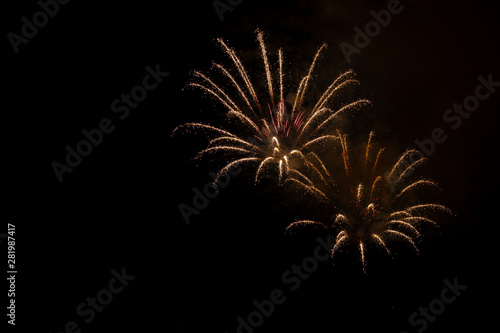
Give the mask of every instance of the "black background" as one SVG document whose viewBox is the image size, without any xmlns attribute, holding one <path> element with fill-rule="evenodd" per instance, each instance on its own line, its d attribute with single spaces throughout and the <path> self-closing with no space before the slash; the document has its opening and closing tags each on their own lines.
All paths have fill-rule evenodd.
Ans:
<svg viewBox="0 0 500 333">
<path fill-rule="evenodd" d="M 497 210 L 496 141 L 498 91 L 493 94 L 455 131 L 442 121 L 444 111 L 473 93 L 480 75 L 500 81 L 497 13 L 487 1 L 402 1 L 404 10 L 348 64 L 338 45 L 343 41 L 352 44 L 355 26 L 363 27 L 372 18 L 369 11 L 385 9 L 387 1 L 244 1 L 220 21 L 211 1 L 185 2 L 136 1 L 122 2 L 73 1 L 60 7 L 59 13 L 15 55 L 8 39 L 4 38 L 5 94 L 3 110 L 4 222 L 17 225 L 17 331 L 30 328 L 42 332 L 61 332 L 68 321 L 76 321 L 84 332 L 127 331 L 236 332 L 236 318 L 254 310 L 252 300 L 265 300 L 276 287 L 285 291 L 287 299 L 255 332 L 313 332 L 416 331 L 408 322 L 408 316 L 440 295 L 445 278 L 469 286 L 425 331 L 429 332 L 486 331 L 492 319 L 497 261 L 493 258 Z M 271 54 L 283 46 L 292 83 L 304 74 L 319 45 L 329 43 L 315 74 L 320 88 L 351 67 L 357 72 L 363 96 L 372 100 L 375 107 L 355 118 L 361 137 L 373 128 L 395 156 L 414 145 L 414 140 L 427 138 L 435 127 L 444 128 L 449 139 L 438 146 L 424 170 L 444 188 L 440 199 L 457 214 L 445 222 L 438 233 L 423 240 L 419 257 L 403 251 L 394 261 L 373 257 L 365 276 L 356 257 L 334 264 L 326 261 L 293 293 L 281 279 L 283 272 L 313 253 L 315 233 L 287 238 L 282 229 L 302 214 L 300 199 L 285 200 L 270 186 L 252 186 L 246 173 L 236 177 L 187 226 L 178 210 L 179 203 L 191 204 L 193 188 L 204 188 L 214 164 L 190 161 L 205 142 L 203 138 L 192 136 L 171 137 L 172 130 L 181 123 L 213 120 L 222 115 L 220 105 L 197 92 L 183 91 L 194 68 L 207 72 L 213 60 L 230 63 L 214 41 L 220 36 L 237 50 L 255 77 L 262 68 L 254 29 L 263 29 Z M 66 144 L 74 147 L 83 138 L 81 130 L 95 128 L 102 118 L 111 118 L 116 129 L 60 183 L 51 168 L 52 161 L 64 162 Z M 77 305 L 107 286 L 112 270 L 123 268 L 136 278 L 88 325 L 74 312 Z M 110 103 L 142 82 L 147 66 L 157 66 L 171 74 L 122 122 L 111 112 Z M 4 36 L 11 32 L 20 33 L 22 16 L 30 18 L 39 8 L 35 0 L 4 4 Z"/>
</svg>

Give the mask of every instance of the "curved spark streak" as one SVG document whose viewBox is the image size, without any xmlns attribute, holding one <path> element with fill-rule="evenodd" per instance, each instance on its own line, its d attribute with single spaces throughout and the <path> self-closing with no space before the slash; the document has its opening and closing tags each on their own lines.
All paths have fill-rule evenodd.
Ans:
<svg viewBox="0 0 500 333">
<path fill-rule="evenodd" d="M 363 192 L 363 190 L 364 188 L 362 183 L 361 182 L 358 186 L 357 190 L 357 194 L 356 196 L 358 204 L 360 203 L 362 198 Z"/>
<path fill-rule="evenodd" d="M 200 84 L 192 83 L 189 85 L 199 87 L 204 89 L 218 97 L 221 101 L 223 101 L 222 97 L 219 96 L 223 96 L 226 102 L 230 104 L 230 106 L 228 105 L 226 106 L 230 109 L 233 109 L 239 112 L 239 113 L 243 113 L 242 112 L 239 108 L 229 96 L 217 85 L 210 79 L 205 75 L 198 71 L 194 71 L 194 76 L 200 77 L 210 84 L 210 86 L 216 90 L 220 95 L 216 94 L 210 89 Z"/>
<path fill-rule="evenodd" d="M 259 30 L 257 30 L 257 38 L 259 42 L 261 50 L 261 54 L 264 62 L 267 80 L 268 84 L 268 88 L 271 102 L 272 102 L 273 107 L 275 107 L 275 102 L 274 98 L 272 80 L 267 53 L 265 45 L 263 38 L 263 33 Z"/>
<path fill-rule="evenodd" d="M 319 125 L 314 131 L 312 135 L 313 135 L 317 132 L 323 130 L 326 125 L 333 121 L 339 114 L 353 110 L 360 109 L 365 106 L 370 105 L 372 105 L 370 101 L 365 99 L 362 99 L 352 102 L 345 106 L 335 112 Z"/>
<path fill-rule="evenodd" d="M 367 168 L 367 164 L 369 159 L 369 155 L 371 142 L 374 135 L 374 133 L 372 130 L 369 135 L 369 137 L 366 149 L 364 163 L 365 168 Z"/>
<path fill-rule="evenodd" d="M 381 148 L 378 153 L 374 164 L 372 170 L 371 178 L 373 178 L 374 174 L 375 174 L 377 166 L 378 166 L 379 161 L 382 154 L 385 150 L 385 148 Z"/>
<path fill-rule="evenodd" d="M 359 244 L 360 249 L 361 259 L 363 270 L 366 274 L 366 269 L 365 254 L 364 245 L 362 241 L 360 241 Z"/>
<path fill-rule="evenodd" d="M 273 135 L 272 140 L 273 144 L 277 147 L 281 147 L 280 146 L 278 139 L 274 136 Z"/>
<path fill-rule="evenodd" d="M 416 251 L 418 255 L 419 251 L 417 247 L 412 238 L 405 234 L 398 231 L 392 230 L 386 230 L 385 233 L 388 233 L 397 237 L 407 240 L 413 247 Z"/>
<path fill-rule="evenodd" d="M 236 112 L 241 113 L 239 110 L 235 110 L 228 104 L 229 103 L 217 93 L 213 90 L 209 88 L 198 83 L 190 83 L 189 86 L 196 87 L 201 89 L 211 94 L 217 98 L 226 108 L 230 110 L 234 110 Z"/>
<path fill-rule="evenodd" d="M 421 158 L 413 163 L 403 171 L 399 177 L 394 184 L 398 184 L 402 179 L 406 178 L 407 173 L 412 173 L 416 166 L 420 165 L 428 160 L 428 158 Z"/>
<path fill-rule="evenodd" d="M 288 158 L 289 157 L 285 156 L 283 158 L 285 162 L 285 171 L 288 172 L 289 170 Z"/>
<path fill-rule="evenodd" d="M 419 204 L 421 205 L 416 205 L 406 208 L 406 211 L 411 214 L 413 211 L 417 211 L 429 208 L 431 209 L 438 210 L 446 212 L 450 214 L 452 214 L 451 210 L 445 206 L 438 204 Z"/>
<path fill-rule="evenodd" d="M 346 215 L 341 214 L 337 214 L 336 219 L 335 217 L 335 222 L 333 223 L 341 225 L 342 224 L 348 223 L 348 221 L 346 217 L 344 216 Z"/>
<path fill-rule="evenodd" d="M 359 81 L 354 79 L 351 79 L 346 81 L 335 87 L 332 87 L 333 85 L 330 87 L 334 88 L 330 90 L 324 99 L 319 101 L 315 107 L 313 109 L 313 113 L 311 114 L 315 115 L 317 111 L 318 110 L 324 107 L 327 102 L 332 99 L 333 96 L 344 88 L 349 86 L 350 85 L 360 85 Z"/>
<path fill-rule="evenodd" d="M 172 133 L 172 137 L 173 136 L 177 133 L 176 132 L 184 128 L 191 128 L 196 129 L 196 128 L 209 130 L 212 131 L 219 133 L 223 135 L 234 137 L 238 137 L 232 133 L 229 132 L 216 127 L 205 124 L 199 123 L 187 123 L 182 125 L 181 125 L 174 129 Z"/>
<path fill-rule="evenodd" d="M 352 70 L 348 70 L 348 71 L 340 75 L 327 89 L 320 98 L 317 103 L 313 109 L 312 113 L 314 114 L 317 110 L 321 108 L 330 97 L 333 92 L 338 88 L 337 85 L 342 85 L 344 80 L 350 80 L 355 82 L 355 83 L 359 81 L 352 79 L 355 75 L 353 71 Z"/>
<path fill-rule="evenodd" d="M 311 226 L 320 227 L 323 229 L 327 229 L 326 225 L 324 223 L 311 220 L 300 220 L 302 221 L 297 221 L 290 224 L 285 230 L 285 232 L 287 232 L 291 229 L 298 226 L 302 227 L 303 226 Z"/>
<path fill-rule="evenodd" d="M 433 187 L 439 190 L 441 190 L 441 189 L 434 181 L 423 179 L 424 180 L 419 180 L 409 185 L 402 190 L 401 191 L 397 196 L 398 197 L 405 193 L 418 188 L 423 185 L 427 185 L 431 187 Z"/>
<path fill-rule="evenodd" d="M 324 164 L 318 156 L 313 152 L 309 152 L 308 155 L 308 157 L 312 158 L 316 164 L 317 163 L 321 168 L 321 169 L 326 175 L 329 179 L 331 177 L 330 174 Z"/>
<path fill-rule="evenodd" d="M 256 116 L 256 115 L 251 105 L 251 104 L 246 95 L 241 88 L 234 78 L 228 71 L 228 70 L 221 65 L 216 63 L 213 63 L 213 65 L 223 72 L 224 75 L 230 79 L 233 85 L 238 91 L 250 110 L 252 111 L 254 116 Z"/>
<path fill-rule="evenodd" d="M 223 40 L 219 38 L 217 40 L 222 46 L 226 53 L 233 61 L 239 73 L 246 85 L 257 107 L 261 113 L 262 115 L 262 108 L 260 104 L 252 84 L 244 67 L 240 60 L 236 55 L 234 51 L 227 46 Z"/>
<path fill-rule="evenodd" d="M 375 205 L 372 203 L 370 203 L 367 207 L 367 212 L 369 213 L 373 213 L 374 209 L 375 209 Z"/>
<path fill-rule="evenodd" d="M 279 64 L 279 71 L 280 89 L 280 101 L 281 101 L 285 100 L 283 98 L 283 51 L 281 48 L 278 50 Z"/>
<path fill-rule="evenodd" d="M 307 186 L 314 186 L 313 182 L 308 178 L 300 172 L 294 169 L 291 169 L 290 171 L 293 176 L 296 177 L 298 176 L 301 180 L 300 181 L 305 184 L 307 183 Z M 294 179 L 297 180 L 299 179 Z"/>
<path fill-rule="evenodd" d="M 342 231 L 337 235 L 335 244 L 333 248 L 332 249 L 332 253 L 331 255 L 332 259 L 335 253 L 342 245 L 344 243 L 348 240 L 349 236 L 348 238 L 346 231 Z"/>
<path fill-rule="evenodd" d="M 324 135 L 322 136 L 317 138 L 309 141 L 302 146 L 299 150 L 303 150 L 310 146 L 326 140 L 338 140 L 338 137 L 333 135 Z"/>
<path fill-rule="evenodd" d="M 199 152 L 195 158 L 196 159 L 198 159 L 203 155 L 207 153 L 214 153 L 220 151 L 236 151 L 240 152 L 249 153 L 251 154 L 252 152 L 243 148 L 236 147 L 232 146 L 214 146 L 216 147 L 211 147 L 203 150 Z"/>
<path fill-rule="evenodd" d="M 325 113 L 332 112 L 333 112 L 331 109 L 327 108 L 323 108 L 313 113 L 309 118 L 304 124 L 299 132 L 298 137 L 299 138 L 301 138 L 304 133 L 307 133 L 307 130 L 312 123 L 314 122 L 317 117 L 319 117 Z"/>
<path fill-rule="evenodd" d="M 400 164 L 407 161 L 406 160 L 407 156 L 414 154 L 420 154 L 422 153 L 417 150 L 413 149 L 408 149 L 398 160 L 394 165 L 392 169 L 387 177 L 388 180 L 392 179 L 392 176 L 396 169 L 399 169 Z"/>
<path fill-rule="evenodd" d="M 398 211 L 391 213 L 388 217 L 389 219 L 394 218 L 400 218 L 401 216 L 406 217 L 412 216 L 411 215 L 411 214 L 405 211 Z"/>
<path fill-rule="evenodd" d="M 279 161 L 279 175 L 278 182 L 282 182 L 281 181 L 283 174 L 283 161 L 281 158 Z"/>
<path fill-rule="evenodd" d="M 391 255 L 391 253 L 389 249 L 380 237 L 376 234 L 372 233 L 371 235 L 379 245 L 380 245 L 387 251 L 388 255 Z"/>
<path fill-rule="evenodd" d="M 242 122 L 247 124 L 258 133 L 261 134 L 262 134 L 261 130 L 250 118 L 243 114 L 235 111 L 234 110 L 230 110 L 228 113 L 228 116 L 232 116 L 231 115 L 235 116 L 242 121 Z"/>
<path fill-rule="evenodd" d="M 274 158 L 272 157 L 267 157 L 260 163 L 255 176 L 255 181 L 253 182 L 257 183 L 259 179 L 259 177 L 262 171 L 266 164 L 274 161 Z"/>
<path fill-rule="evenodd" d="M 430 223 L 434 225 L 436 225 L 438 224 L 434 221 L 428 218 L 420 216 L 407 216 L 409 217 L 404 217 L 401 219 L 406 220 L 407 220 L 411 222 L 418 222 L 416 223 L 423 221 L 421 222 L 426 222 Z"/>
<path fill-rule="evenodd" d="M 310 186 L 298 180 L 293 178 L 289 178 L 284 182 L 289 182 L 294 184 L 297 185 L 302 188 L 307 192 L 308 192 L 317 197 L 323 200 L 328 200 L 328 197 L 321 191 L 314 186 Z"/>
<path fill-rule="evenodd" d="M 347 143 L 346 139 L 347 135 L 343 135 L 343 137 L 338 130 L 337 130 L 342 148 L 342 157 L 344 164 L 344 168 L 347 176 L 348 174 L 349 176 L 350 168 L 349 157 Z"/>
<path fill-rule="evenodd" d="M 292 150 L 289 154 L 290 158 L 294 157 L 296 155 L 305 165 L 307 162 L 306 157 L 304 155 L 301 151 L 297 150 Z"/>
<path fill-rule="evenodd" d="M 218 137 L 210 141 L 209 144 L 219 144 L 220 141 L 232 141 L 232 142 L 241 144 L 245 145 L 250 148 L 255 149 L 253 150 L 258 151 L 260 150 L 260 148 L 253 144 L 249 142 L 242 139 L 236 137 L 222 136 L 223 137 Z"/>
<path fill-rule="evenodd" d="M 418 235 L 419 237 L 420 233 L 414 226 L 407 222 L 400 220 L 389 220 L 391 221 L 387 222 L 389 225 L 392 224 L 400 225 L 411 230 L 417 235 Z"/>
<path fill-rule="evenodd" d="M 312 75 L 313 70 L 315 66 L 317 59 L 322 51 L 323 49 L 327 47 L 327 44 L 323 44 L 318 50 L 309 69 L 308 73 L 302 80 L 296 95 L 296 98 L 293 107 L 292 112 L 292 116 L 294 115 L 297 108 L 301 107 L 304 96 L 304 95 L 308 87 L 309 81 Z"/>
<path fill-rule="evenodd" d="M 312 163 L 308 161 L 306 161 L 308 167 L 312 168 L 315 172 L 321 179 L 323 183 L 327 186 L 329 186 L 329 184 L 327 180 L 320 170 Z"/>
<path fill-rule="evenodd" d="M 260 159 L 258 158 L 252 157 L 248 157 L 246 158 L 242 158 L 231 162 L 221 169 L 217 174 L 215 178 L 213 184 L 216 185 L 221 175 L 226 172 L 231 168 L 237 165 L 245 162 L 260 161 Z"/>
<path fill-rule="evenodd" d="M 376 188 L 376 185 L 382 182 L 383 178 L 380 176 L 378 176 L 374 181 L 372 184 L 371 190 L 370 193 L 370 200 L 374 199 L 373 198 L 373 195 Z"/>
</svg>

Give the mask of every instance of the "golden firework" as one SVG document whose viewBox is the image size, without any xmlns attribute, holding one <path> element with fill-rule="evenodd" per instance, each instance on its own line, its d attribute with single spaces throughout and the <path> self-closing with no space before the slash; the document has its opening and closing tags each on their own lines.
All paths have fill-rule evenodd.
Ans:
<svg viewBox="0 0 500 333">
<path fill-rule="evenodd" d="M 311 194 L 325 204 L 331 211 L 330 217 L 324 221 L 308 220 L 295 221 L 287 227 L 287 231 L 297 230 L 298 226 L 311 226 L 320 227 L 332 232 L 333 245 L 331 256 L 348 244 L 353 244 L 358 247 L 363 270 L 367 267 L 365 253 L 370 246 L 379 246 L 390 255 L 389 241 L 398 239 L 408 243 L 418 253 L 416 242 L 421 233 L 420 228 L 422 223 L 437 224 L 429 213 L 435 211 L 451 213 L 448 208 L 440 204 L 424 202 L 416 202 L 409 196 L 418 190 L 425 188 L 440 189 L 434 181 L 427 179 L 419 179 L 405 186 L 402 181 L 427 159 L 423 156 L 411 163 L 406 163 L 406 157 L 417 154 L 415 150 L 407 150 L 389 170 L 387 175 L 382 175 L 381 161 L 385 148 L 375 149 L 373 142 L 374 132 L 370 133 L 368 141 L 361 154 L 353 159 L 346 135 L 338 132 L 340 146 L 341 158 L 336 160 L 341 163 L 341 171 L 332 176 L 327 172 L 323 163 L 319 160 L 309 162 L 316 167 L 310 168 L 306 178 L 302 172 L 301 177 L 289 178 L 286 182 Z"/>
<path fill-rule="evenodd" d="M 192 72 L 195 79 L 189 86 L 200 89 L 220 102 L 227 111 L 227 123 L 232 130 L 201 123 L 188 123 L 177 127 L 173 132 L 194 130 L 198 133 L 202 132 L 210 139 L 208 147 L 198 153 L 196 159 L 209 154 L 224 153 L 227 164 L 217 172 L 217 178 L 232 166 L 248 163 L 256 164 L 255 180 L 256 184 L 264 173 L 270 174 L 270 170 L 274 170 L 280 184 L 292 174 L 293 178 L 301 177 L 296 165 L 313 165 L 311 161 L 317 157 L 313 151 L 314 146 L 339 138 L 326 132 L 340 114 L 357 110 L 369 104 L 369 100 L 357 99 L 333 109 L 328 107 L 331 100 L 359 84 L 351 70 L 342 74 L 335 79 L 315 103 L 309 103 L 309 107 L 303 107 L 307 91 L 313 78 L 313 72 L 319 57 L 326 44 L 319 47 L 305 76 L 301 79 L 290 103 L 286 105 L 284 94 L 292 90 L 284 85 L 284 57 L 282 49 L 278 50 L 277 68 L 272 68 L 262 32 L 257 29 L 257 38 L 264 67 L 266 93 L 259 94 L 242 62 L 234 50 L 221 39 L 217 40 L 225 54 L 231 59 L 232 65 L 231 69 L 215 62 L 214 67 L 225 79 L 226 87 L 214 82 L 209 76 L 198 71 Z M 236 124 L 229 122 L 236 119 Z"/>
</svg>

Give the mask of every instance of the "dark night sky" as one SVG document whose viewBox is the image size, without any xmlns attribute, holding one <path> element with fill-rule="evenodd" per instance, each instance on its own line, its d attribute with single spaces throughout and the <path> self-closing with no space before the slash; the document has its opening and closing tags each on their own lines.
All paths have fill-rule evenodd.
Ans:
<svg viewBox="0 0 500 333">
<path fill-rule="evenodd" d="M 495 274 L 493 215 L 497 197 L 495 128 L 500 91 L 494 92 L 456 131 L 443 121 L 443 112 L 473 94 L 481 76 L 500 81 L 497 13 L 487 1 L 400 1 L 404 9 L 348 64 L 339 46 L 342 41 L 353 44 L 354 28 L 373 20 L 369 11 L 386 9 L 387 1 L 243 1 L 221 22 L 210 1 L 162 3 L 151 1 L 106 3 L 73 1 L 60 7 L 58 13 L 15 55 L 7 37 L 4 41 L 6 84 L 4 179 L 6 194 L 4 223 L 15 223 L 18 230 L 18 331 L 34 328 L 42 332 L 61 332 L 68 321 L 76 321 L 84 332 L 126 331 L 209 332 L 236 332 L 236 318 L 254 310 L 252 301 L 266 299 L 276 287 L 285 291 L 286 301 L 254 332 L 417 332 L 408 322 L 408 316 L 440 295 L 444 279 L 455 279 L 469 287 L 427 328 L 426 332 L 484 331 L 490 324 Z M 207 73 L 212 60 L 229 63 L 214 40 L 221 36 L 235 49 L 255 77 L 262 68 L 254 29 L 264 31 L 270 53 L 283 46 L 290 80 L 295 83 L 304 73 L 320 44 L 329 44 L 319 61 L 312 93 L 319 93 L 340 73 L 351 68 L 359 75 L 361 96 L 373 100 L 374 107 L 353 117 L 348 134 L 365 138 L 371 129 L 395 156 L 415 146 L 414 140 L 428 138 L 433 129 L 441 126 L 449 138 L 438 147 L 423 170 L 444 188 L 438 198 L 457 214 L 444 222 L 439 232 L 423 239 L 419 257 L 402 249 L 395 261 L 373 256 L 368 276 L 362 273 L 356 256 L 335 263 L 325 262 L 293 293 L 281 279 L 284 272 L 313 253 L 316 232 L 287 237 L 283 232 L 284 226 L 311 211 L 299 198 L 287 199 L 269 184 L 253 187 L 246 172 L 234 178 L 187 226 L 177 208 L 180 203 L 191 204 L 193 188 L 203 188 L 216 165 L 203 161 L 197 165 L 190 160 L 206 141 L 197 136 L 170 137 L 173 128 L 185 122 L 216 121 L 221 114 L 219 104 L 184 89 L 194 68 Z M 81 130 L 95 128 L 103 118 L 110 118 L 116 128 L 59 184 L 50 163 L 64 160 L 66 144 L 74 147 L 83 137 Z M 76 306 L 108 285 L 112 270 L 124 268 L 136 278 L 88 325 L 75 313 Z M 121 121 L 110 109 L 111 102 L 143 81 L 146 66 L 157 66 L 170 75 Z M 9 5 L 4 11 L 4 35 L 21 30 L 23 15 L 31 18 L 40 6 L 33 0 Z"/>
</svg>

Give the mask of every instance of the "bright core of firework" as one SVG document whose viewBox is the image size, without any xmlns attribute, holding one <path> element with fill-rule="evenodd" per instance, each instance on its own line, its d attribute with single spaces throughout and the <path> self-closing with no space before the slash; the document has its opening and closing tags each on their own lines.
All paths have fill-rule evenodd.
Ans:
<svg viewBox="0 0 500 333">
<path fill-rule="evenodd" d="M 342 163 L 342 171 L 335 174 L 335 183 L 323 164 L 312 170 L 311 177 L 305 177 L 302 173 L 302 178 L 295 177 L 286 180 L 311 193 L 316 197 L 326 203 L 333 211 L 331 218 L 327 221 L 302 220 L 290 224 L 287 228 L 288 232 L 300 226 L 314 226 L 323 228 L 333 233 L 332 240 L 334 244 L 331 256 L 348 244 L 354 244 L 359 248 L 360 258 L 364 272 L 366 267 L 366 260 L 365 253 L 370 246 L 380 246 L 391 256 L 388 241 L 398 239 L 408 243 L 418 254 L 418 249 L 415 242 L 421 233 L 419 226 L 423 223 L 437 224 L 428 214 L 432 211 L 451 212 L 448 208 L 440 204 L 415 202 L 409 197 L 410 193 L 420 189 L 429 188 L 439 188 L 435 182 L 427 179 L 421 179 L 404 186 L 402 180 L 427 159 L 422 157 L 412 163 L 407 162 L 408 156 L 417 154 L 416 150 L 409 150 L 403 154 L 390 170 L 388 178 L 384 179 L 380 174 L 380 167 L 381 157 L 386 148 L 374 149 L 372 140 L 375 133 L 370 133 L 364 152 L 357 157 L 356 161 L 352 161 L 347 136 L 338 132 L 342 158 L 336 160 Z"/>
<path fill-rule="evenodd" d="M 322 45 L 317 51 L 306 75 L 301 79 L 294 97 L 287 110 L 284 97 L 285 89 L 283 68 L 284 58 L 282 49 L 278 50 L 277 68 L 273 74 L 262 32 L 257 29 L 257 37 L 264 66 L 266 87 L 267 92 L 263 96 L 259 96 L 246 70 L 236 52 L 221 39 L 217 40 L 224 52 L 231 59 L 233 67 L 229 69 L 220 64 L 213 64 L 219 73 L 223 75 L 229 84 L 229 88 L 225 89 L 206 75 L 198 71 L 192 72 L 197 81 L 188 85 L 200 89 L 220 102 L 227 110 L 227 117 L 235 120 L 246 129 L 236 132 L 202 123 L 188 123 L 175 128 L 173 134 L 180 130 L 202 132 L 210 139 L 209 146 L 198 153 L 197 158 L 210 154 L 221 153 L 228 154 L 228 163 L 218 172 L 218 176 L 232 167 L 246 163 L 256 163 L 255 183 L 265 173 L 270 174 L 271 170 L 277 170 L 279 184 L 291 174 L 299 173 L 293 165 L 310 164 L 315 155 L 311 150 L 314 145 L 337 139 L 334 135 L 326 134 L 325 130 L 333 123 L 340 114 L 357 110 L 369 104 L 369 100 L 357 99 L 334 110 L 327 107 L 332 99 L 358 84 L 353 71 L 347 71 L 334 80 L 312 107 L 304 108 L 303 104 L 317 60 L 326 44 Z"/>
</svg>

